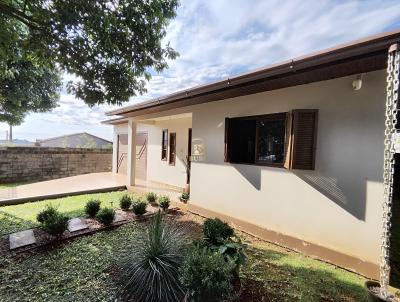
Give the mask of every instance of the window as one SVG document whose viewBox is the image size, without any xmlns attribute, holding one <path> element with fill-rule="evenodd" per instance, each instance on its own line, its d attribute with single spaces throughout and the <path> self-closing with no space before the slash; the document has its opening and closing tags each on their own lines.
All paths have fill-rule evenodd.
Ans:
<svg viewBox="0 0 400 302">
<path fill-rule="evenodd" d="M 176 133 L 170 133 L 169 142 L 169 164 L 171 165 L 175 165 L 176 157 Z"/>
<path fill-rule="evenodd" d="M 161 160 L 162 160 L 166 161 L 167 159 L 168 141 L 168 129 L 167 131 L 166 129 L 162 131 L 162 145 L 161 156 Z"/>
<path fill-rule="evenodd" d="M 230 162 L 234 163 L 265 164 L 278 164 L 283 165 L 285 146 L 285 135 L 286 113 L 276 114 L 251 117 L 235 118 L 229 119 L 228 139 Z"/>
<path fill-rule="evenodd" d="M 252 164 L 265 165 L 283 167 L 291 169 L 313 169 L 314 167 L 316 134 L 317 110 L 294 110 L 290 112 L 257 116 L 233 118 L 227 118 L 225 124 L 225 161 L 233 163 Z"/>
</svg>

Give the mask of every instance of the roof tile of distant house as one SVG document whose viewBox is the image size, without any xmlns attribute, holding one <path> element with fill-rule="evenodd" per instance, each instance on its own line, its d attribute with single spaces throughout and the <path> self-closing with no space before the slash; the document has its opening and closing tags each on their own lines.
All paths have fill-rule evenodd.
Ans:
<svg viewBox="0 0 400 302">
<path fill-rule="evenodd" d="M 56 137 L 46 139 L 42 140 L 37 140 L 37 144 L 43 147 L 50 147 L 73 148 L 110 148 L 112 142 L 104 139 L 85 132 L 81 133 L 78 133 Z"/>
</svg>

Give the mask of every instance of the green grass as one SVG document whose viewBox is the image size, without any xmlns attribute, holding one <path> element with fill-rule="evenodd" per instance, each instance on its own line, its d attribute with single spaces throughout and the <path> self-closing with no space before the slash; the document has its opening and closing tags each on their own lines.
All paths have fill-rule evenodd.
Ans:
<svg viewBox="0 0 400 302">
<path fill-rule="evenodd" d="M 28 184 L 25 182 L 19 182 L 17 183 L 6 183 L 4 184 L 0 183 L 0 190 L 3 189 L 14 187 L 18 186 L 19 185 Z"/>
<path fill-rule="evenodd" d="M 253 292 L 253 295 L 259 297 L 258 301 L 366 301 L 366 293 L 363 286 L 365 279 L 360 276 L 334 266 L 276 246 L 265 242 L 259 241 L 248 246 L 248 261 L 241 273 L 241 278 L 244 283 L 245 288 Z M 262 299 L 268 295 L 268 299 Z"/>
<path fill-rule="evenodd" d="M 143 228 L 143 224 L 130 223 L 112 231 L 101 232 L 89 237 L 82 237 L 72 242 L 67 243 L 51 250 L 39 252 L 24 259 L 17 259 L 3 256 L 0 260 L 0 301 L 4 302 L 21 301 L 72 301 L 76 302 L 83 301 L 115 301 L 118 293 L 114 271 L 115 266 L 120 258 L 129 252 L 129 246 L 135 243 L 135 234 Z"/>
<path fill-rule="evenodd" d="M 126 191 L 94 194 L 89 194 L 41 201 L 9 206 L 0 207 L 0 235 L 19 231 L 38 226 L 36 219 L 36 215 L 48 204 L 52 204 L 58 207 L 59 210 L 71 217 L 76 217 L 84 215 L 84 207 L 87 201 L 91 199 L 100 199 L 102 207 L 112 207 L 116 208 L 119 207 L 119 200 L 122 195 L 126 194 Z"/>
<path fill-rule="evenodd" d="M 45 251 L 41 250 L 23 256 L 13 257 L 9 255 L 0 257 L 0 301 L 115 301 L 118 297 L 118 288 L 116 283 L 119 259 L 130 251 L 130 247 L 137 242 L 137 234 L 144 231 L 145 222 L 130 223 L 115 229 L 76 239 Z M 365 301 L 365 292 L 363 288 L 364 278 L 349 272 L 274 245 L 246 237 L 248 261 L 241 272 L 243 295 L 235 301 L 311 301 Z M 103 205 L 118 207 L 118 199 L 126 192 L 113 192 L 78 196 L 5 207 L 0 208 L 0 227 L 2 231 L 19 230 L 36 225 L 35 220 L 36 214 L 50 202 L 58 205 L 61 211 L 72 216 L 82 215 L 85 202 L 92 198 L 99 198 Z"/>
</svg>

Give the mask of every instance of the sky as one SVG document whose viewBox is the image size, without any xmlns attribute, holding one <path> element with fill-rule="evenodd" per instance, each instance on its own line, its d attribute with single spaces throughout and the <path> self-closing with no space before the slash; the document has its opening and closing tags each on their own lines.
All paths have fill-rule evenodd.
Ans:
<svg viewBox="0 0 400 302">
<path fill-rule="evenodd" d="M 164 43 L 169 41 L 172 47 L 180 53 L 180 57 L 169 63 L 169 68 L 160 74 L 154 74 L 147 85 L 148 93 L 142 96 L 133 97 L 127 105 L 168 94 L 183 89 L 228 77 L 240 73 L 319 50 L 356 39 L 394 29 L 400 27 L 400 1 L 368 0 L 353 1 L 337 0 L 286 0 L 181 0 L 181 5 L 177 11 L 177 16 L 169 25 Z M 101 121 L 107 119 L 104 113 L 118 107 L 102 106 L 90 108 L 82 101 L 69 94 L 63 89 L 60 97 L 59 106 L 50 113 L 29 114 L 22 125 L 13 128 L 14 138 L 25 139 L 32 141 L 77 132 L 87 132 L 108 139 L 112 139 L 112 126 L 102 125 Z M 5 138 L 8 125 L 0 123 L 0 140 Z M 65 73 L 64 78 L 65 82 L 74 77 Z"/>
</svg>

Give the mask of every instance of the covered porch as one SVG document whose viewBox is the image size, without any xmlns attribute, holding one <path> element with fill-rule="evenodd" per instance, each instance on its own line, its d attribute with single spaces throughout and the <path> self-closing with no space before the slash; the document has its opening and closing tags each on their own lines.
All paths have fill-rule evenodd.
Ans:
<svg viewBox="0 0 400 302">
<path fill-rule="evenodd" d="M 126 185 L 129 189 L 161 191 L 181 193 L 188 190 L 190 179 L 190 164 L 192 152 L 192 112 L 186 112 L 176 113 L 176 109 L 173 115 L 167 112 L 157 115 L 153 114 L 107 121 L 106 123 L 114 125 L 113 173 L 120 175 L 124 175 L 126 180 Z"/>
</svg>

